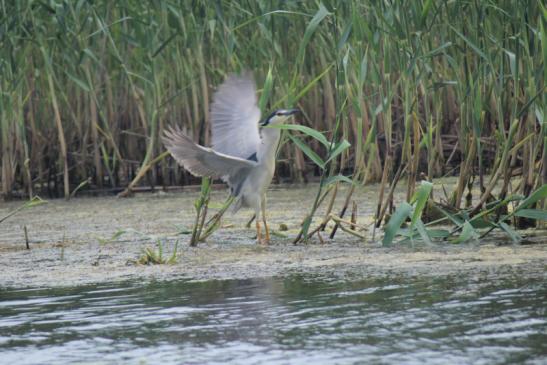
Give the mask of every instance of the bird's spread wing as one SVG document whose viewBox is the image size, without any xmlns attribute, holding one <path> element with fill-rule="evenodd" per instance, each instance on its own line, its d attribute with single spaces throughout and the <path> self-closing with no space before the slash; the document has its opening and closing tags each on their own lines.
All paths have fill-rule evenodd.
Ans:
<svg viewBox="0 0 547 365">
<path fill-rule="evenodd" d="M 203 147 L 196 144 L 178 128 L 166 130 L 162 138 L 166 147 L 176 161 L 195 176 L 206 176 L 216 178 L 221 178 L 228 182 L 236 180 L 241 176 L 246 176 L 246 172 L 253 167 L 256 166 L 256 162 L 238 158 L 213 151 L 212 149 Z"/>
<path fill-rule="evenodd" d="M 246 73 L 242 75 L 230 75 L 227 79 L 218 89 L 214 96 L 211 111 L 212 139 L 212 148 L 216 151 L 231 156 L 247 159 L 257 152 L 260 141 L 258 126 L 260 119 L 260 111 L 257 105 L 257 99 L 254 79 L 250 73 Z"/>
</svg>

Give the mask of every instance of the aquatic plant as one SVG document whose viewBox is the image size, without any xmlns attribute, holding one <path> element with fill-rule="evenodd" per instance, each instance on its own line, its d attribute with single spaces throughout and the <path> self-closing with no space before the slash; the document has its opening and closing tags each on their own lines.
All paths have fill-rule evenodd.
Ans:
<svg viewBox="0 0 547 365">
<path fill-rule="evenodd" d="M 128 230 L 118 229 L 117 231 L 113 233 L 111 237 L 105 238 L 101 237 L 97 237 L 97 239 L 100 245 L 105 245 L 109 243 L 115 242 L 120 238 L 127 233 L 128 233 Z M 139 233 L 141 232 L 136 232 Z"/>
<path fill-rule="evenodd" d="M 0 218 L 0 223 L 15 215 L 19 212 L 24 209 L 48 203 L 44 200 L 37 196 L 36 196 L 34 197 L 17 208 L 8 213 Z"/>
<path fill-rule="evenodd" d="M 206 220 L 209 209 L 211 186 L 211 179 L 206 177 L 202 178 L 200 195 L 194 202 L 194 207 L 196 214 L 194 224 L 191 231 L 190 230 L 191 236 L 189 243 L 190 246 L 197 246 L 199 242 L 202 242 L 219 228 L 221 223 L 221 220 L 224 214 L 234 201 L 234 197 L 230 195 L 211 218 Z M 180 234 L 187 234 L 184 229 Z"/>
<path fill-rule="evenodd" d="M 547 221 L 547 209 L 531 208 L 538 202 L 547 198 L 547 183 L 526 197 L 519 195 L 512 195 L 502 200 L 490 201 L 479 214 L 473 215 L 471 209 L 465 209 L 454 211 L 440 203 L 431 201 L 430 197 L 433 187 L 431 183 L 423 181 L 421 185 L 416 192 L 410 203 L 405 203 L 400 204 L 384 228 L 383 246 L 392 244 L 397 236 L 403 237 L 400 243 L 419 240 L 431 245 L 434 241 L 447 241 L 453 243 L 460 243 L 481 238 L 496 229 L 501 230 L 515 243 L 519 243 L 523 239 L 511 226 L 518 226 L 515 220 L 519 217 L 530 219 L 534 221 Z M 427 203 L 432 203 L 429 208 L 437 211 L 444 216 L 425 224 L 422 220 Z M 451 230 L 434 228 L 441 223 L 450 224 L 455 227 Z M 510 213 L 506 209 L 509 204 L 516 204 Z M 410 224 L 406 227 L 402 226 L 410 219 Z M 503 210 L 508 213 L 499 213 Z"/>
<path fill-rule="evenodd" d="M 175 246 L 173 252 L 170 257 L 167 258 L 163 256 L 163 244 L 159 238 L 156 243 L 157 249 L 152 249 L 148 247 L 144 249 L 142 256 L 137 260 L 137 263 L 142 265 L 161 264 L 172 264 L 176 263 L 177 259 L 178 239 L 175 243 Z"/>
</svg>

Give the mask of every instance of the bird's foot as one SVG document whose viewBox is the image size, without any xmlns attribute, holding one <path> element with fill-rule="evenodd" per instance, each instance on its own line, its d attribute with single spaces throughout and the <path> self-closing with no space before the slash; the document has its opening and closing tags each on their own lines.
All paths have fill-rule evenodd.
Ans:
<svg viewBox="0 0 547 365">
<path fill-rule="evenodd" d="M 269 237 L 265 237 L 261 235 L 260 236 L 256 236 L 256 243 L 260 245 L 267 245 L 271 242 L 270 241 Z"/>
<path fill-rule="evenodd" d="M 262 236 L 262 232 L 260 224 L 257 218 L 256 223 L 256 229 L 257 233 L 256 238 L 257 244 L 264 245 L 268 243 L 263 241 L 266 239 L 263 237 Z"/>
<path fill-rule="evenodd" d="M 269 228 L 266 224 L 265 227 L 266 227 L 265 232 L 265 238 L 264 238 L 267 244 L 271 243 L 270 242 L 270 233 Z"/>
</svg>

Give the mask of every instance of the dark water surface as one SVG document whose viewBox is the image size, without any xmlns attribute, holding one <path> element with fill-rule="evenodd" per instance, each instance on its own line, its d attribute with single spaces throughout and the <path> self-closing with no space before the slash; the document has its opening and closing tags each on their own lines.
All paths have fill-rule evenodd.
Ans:
<svg viewBox="0 0 547 365">
<path fill-rule="evenodd" d="M 131 282 L 60 289 L 0 289 L 0 364 L 112 363 L 145 364 L 228 364 L 303 363 L 310 364 L 383 363 L 430 364 L 547 364 L 547 286 L 541 278 L 520 278 L 517 274 L 494 279 L 489 275 L 474 275 L 436 278 L 396 276 L 380 279 L 331 280 L 325 277 L 296 276 L 285 278 L 199 282 L 184 281 L 141 283 Z"/>
</svg>

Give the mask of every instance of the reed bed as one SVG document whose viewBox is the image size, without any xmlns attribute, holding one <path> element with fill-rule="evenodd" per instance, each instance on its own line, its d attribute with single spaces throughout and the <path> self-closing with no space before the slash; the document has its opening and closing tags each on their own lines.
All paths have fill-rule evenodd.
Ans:
<svg viewBox="0 0 547 365">
<path fill-rule="evenodd" d="M 126 1 L 0 1 L 0 108 L 1 192 L 4 200 L 14 196 L 70 196 L 77 191 L 109 191 L 129 193 L 140 186 L 163 187 L 199 183 L 168 157 L 159 139 L 167 125 L 177 124 L 202 145 L 210 142 L 209 107 L 213 90 L 229 73 L 249 69 L 255 72 L 263 112 L 282 106 L 298 106 L 305 112 L 299 123 L 323 132 L 328 141 L 349 141 L 352 146 L 329 160 L 332 150 L 303 134 L 311 153 L 290 142 L 280 146 L 277 181 L 303 182 L 320 178 L 322 182 L 342 174 L 357 184 L 380 180 L 385 186 L 378 200 L 377 223 L 393 210 L 392 191 L 399 182 L 405 181 L 408 200 L 415 194 L 416 181 L 457 174 L 459 183 L 445 195 L 444 204 L 455 209 L 467 208 L 475 215 L 491 201 L 493 188 L 501 186 L 500 199 L 515 192 L 526 196 L 547 182 L 547 126 L 544 118 L 547 47 L 547 10 L 541 1 L 529 0 L 322 1 Z M 469 187 L 478 181 L 480 193 L 478 205 L 469 198 Z M 327 163 L 320 167 L 314 156 Z M 349 205 L 353 187 L 345 198 Z M 324 189 L 318 192 L 317 206 Z"/>
</svg>

